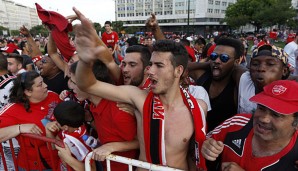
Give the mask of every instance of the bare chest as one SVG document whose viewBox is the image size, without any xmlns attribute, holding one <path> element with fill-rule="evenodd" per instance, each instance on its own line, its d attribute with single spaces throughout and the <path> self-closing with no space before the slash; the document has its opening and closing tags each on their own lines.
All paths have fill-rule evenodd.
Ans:
<svg viewBox="0 0 298 171">
<path fill-rule="evenodd" d="M 165 143 L 171 146 L 182 145 L 188 145 L 188 143 L 194 131 L 193 119 L 191 114 L 187 108 L 185 106 L 185 108 L 173 111 L 169 110 L 165 112 L 165 129 L 164 127 L 165 133 Z"/>
</svg>

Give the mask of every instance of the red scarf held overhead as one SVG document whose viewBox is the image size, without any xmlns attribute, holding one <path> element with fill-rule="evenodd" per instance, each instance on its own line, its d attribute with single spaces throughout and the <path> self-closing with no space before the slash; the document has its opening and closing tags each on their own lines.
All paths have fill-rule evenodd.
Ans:
<svg viewBox="0 0 298 171">
<path fill-rule="evenodd" d="M 147 161 L 154 164 L 166 165 L 165 151 L 164 132 L 164 109 L 161 101 L 159 96 L 155 95 L 150 91 L 146 99 L 143 112 L 143 124 L 144 138 L 146 157 Z M 205 160 L 200 152 L 203 143 L 206 138 L 206 136 L 203 118 L 201 113 L 200 108 L 195 98 L 188 93 L 185 89 L 180 88 L 181 93 L 184 103 L 192 114 L 194 123 L 195 131 L 195 151 L 196 165 L 199 170 L 206 170 Z"/>
<path fill-rule="evenodd" d="M 47 25 L 51 30 L 52 37 L 56 44 L 62 55 L 66 60 L 67 61 L 73 56 L 75 51 L 75 47 L 70 44 L 68 36 L 68 32 L 72 31 L 72 26 L 65 17 L 58 13 L 53 11 L 48 11 L 42 8 L 39 4 L 35 3 L 38 15 L 41 20 L 42 20 L 43 24 Z"/>
</svg>

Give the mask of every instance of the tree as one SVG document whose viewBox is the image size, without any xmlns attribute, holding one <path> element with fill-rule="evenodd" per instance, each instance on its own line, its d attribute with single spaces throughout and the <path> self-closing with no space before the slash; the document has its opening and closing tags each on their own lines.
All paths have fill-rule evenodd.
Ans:
<svg viewBox="0 0 298 171">
<path fill-rule="evenodd" d="M 95 23 L 97 22 L 93 23 L 95 29 L 97 33 L 100 31 L 101 31 L 101 24 L 99 23 Z"/>
<path fill-rule="evenodd" d="M 7 31 L 7 34 L 9 29 L 5 27 L 1 26 L 0 27 L 0 35 L 3 35 L 3 31 Z"/>
<path fill-rule="evenodd" d="M 115 32 L 116 31 L 118 34 L 122 29 L 123 31 L 123 22 L 121 21 L 113 21 L 112 24 L 112 26 Z"/>
<path fill-rule="evenodd" d="M 261 0 L 263 1 L 257 0 L 239 0 L 234 4 L 228 6 L 224 20 L 227 24 L 233 28 L 238 28 L 247 24 L 253 24 L 257 29 L 258 32 L 261 27 L 276 25 L 283 25 L 289 23 L 290 20 L 294 20 L 296 13 L 295 9 L 291 6 L 291 0 Z"/>
<path fill-rule="evenodd" d="M 46 37 L 48 37 L 46 36 L 50 33 L 49 32 L 43 25 L 39 25 L 32 27 L 30 30 L 31 35 L 34 37 L 37 35 L 41 34 L 41 36 Z"/>
</svg>

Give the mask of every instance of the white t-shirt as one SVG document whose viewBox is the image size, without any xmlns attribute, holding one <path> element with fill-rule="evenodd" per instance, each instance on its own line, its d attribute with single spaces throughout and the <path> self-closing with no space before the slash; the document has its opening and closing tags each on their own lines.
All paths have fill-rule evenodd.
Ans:
<svg viewBox="0 0 298 171">
<path fill-rule="evenodd" d="M 289 58 L 288 56 L 288 65 L 289 63 L 291 67 L 294 68 L 295 68 L 296 64 L 295 65 L 296 61 L 295 63 L 296 56 L 295 58 L 295 52 L 298 48 L 298 46 L 295 41 L 293 41 L 289 43 L 284 47 L 284 51 L 288 54 Z"/>
<path fill-rule="evenodd" d="M 254 112 L 256 110 L 257 106 L 257 104 L 250 101 L 249 100 L 251 97 L 255 95 L 255 87 L 251 78 L 249 71 L 247 71 L 241 75 L 239 84 L 238 97 L 238 113 L 246 113 L 250 114 Z"/>
<path fill-rule="evenodd" d="M 203 100 L 207 105 L 208 106 L 207 111 L 210 111 L 211 109 L 211 107 L 208 93 L 207 92 L 202 86 L 189 85 L 189 89 L 188 87 L 189 92 L 194 98 Z"/>
</svg>

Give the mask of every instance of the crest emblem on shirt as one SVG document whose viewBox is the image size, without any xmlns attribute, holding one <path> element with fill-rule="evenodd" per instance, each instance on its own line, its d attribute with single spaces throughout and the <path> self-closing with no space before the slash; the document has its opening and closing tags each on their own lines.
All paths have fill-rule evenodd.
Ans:
<svg viewBox="0 0 298 171">
<path fill-rule="evenodd" d="M 284 93 L 287 89 L 287 88 L 281 85 L 275 85 L 272 89 L 272 93 L 275 95 L 280 95 Z"/>
</svg>

